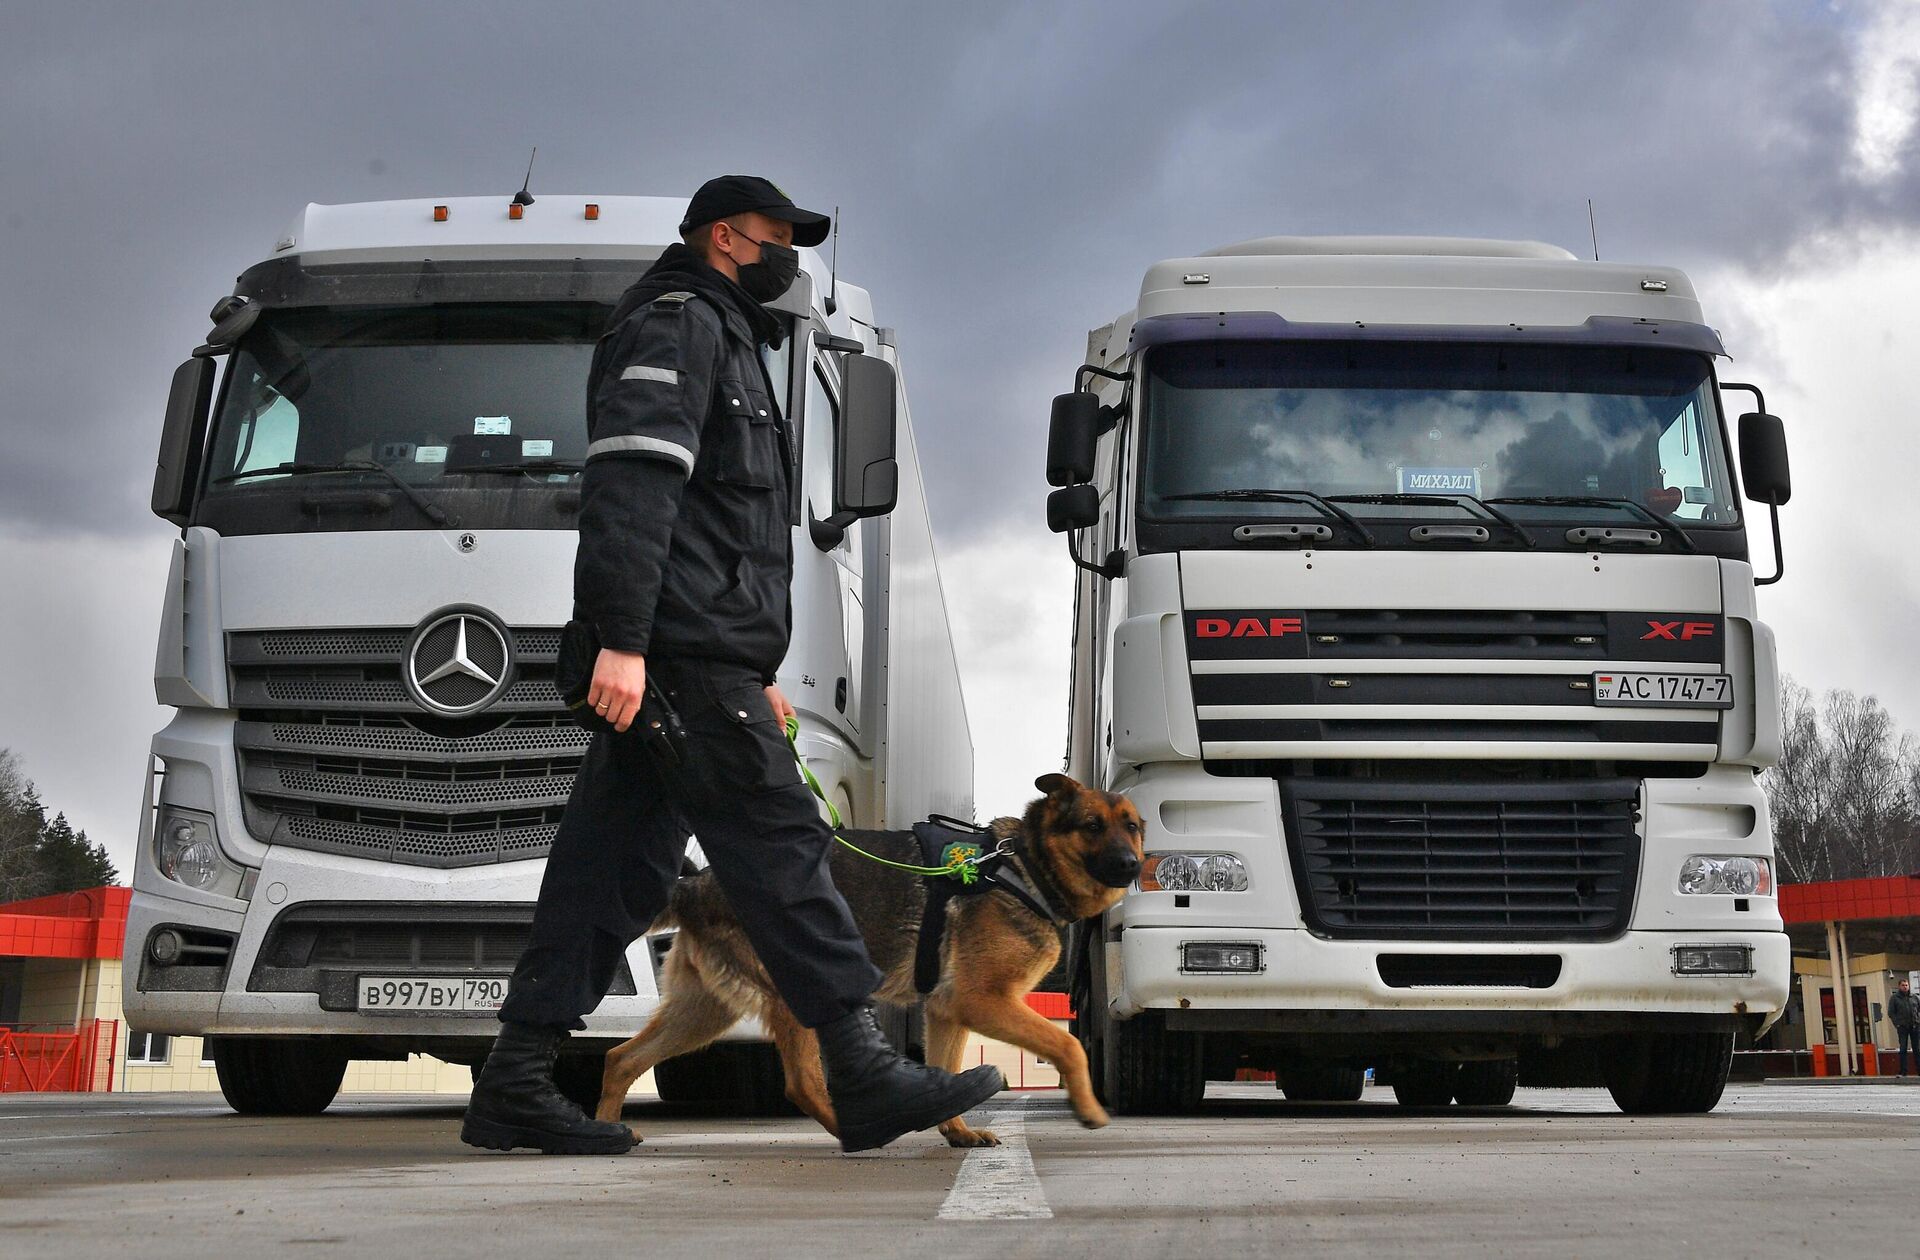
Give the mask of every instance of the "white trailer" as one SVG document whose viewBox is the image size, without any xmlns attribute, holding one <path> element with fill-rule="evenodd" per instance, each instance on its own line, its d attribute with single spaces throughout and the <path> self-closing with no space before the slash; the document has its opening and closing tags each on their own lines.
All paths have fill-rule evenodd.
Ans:
<svg viewBox="0 0 1920 1260">
<path fill-rule="evenodd" d="M 546 854 L 587 738 L 560 707 L 552 680 L 558 630 L 570 613 L 588 362 L 616 298 L 677 235 L 682 199 L 544 194 L 528 205 L 497 196 L 310 207 L 214 309 L 214 332 L 175 375 L 154 489 L 153 510 L 178 526 L 155 667 L 157 697 L 177 713 L 154 740 L 126 944 L 126 1016 L 142 1030 L 207 1036 L 229 1102 L 245 1112 L 319 1110 L 334 1096 L 348 1058 L 481 1058 L 529 924 Z M 892 333 L 877 325 L 868 291 L 831 278 L 815 252 L 802 250 L 803 275 L 777 304 L 792 334 L 768 359 L 795 431 L 793 642 L 778 679 L 803 716 L 800 750 L 852 826 L 901 825 L 935 811 L 971 816 L 973 757 Z M 657 1004 L 660 940 L 641 939 L 563 1066 L 563 1083 L 597 1094 L 597 1051 L 640 1028 Z M 662 1066 L 662 1093 L 780 1096 L 765 1047 Z M 432 660 L 460 636 L 482 675 L 430 680 Z M 895 456 L 898 508 L 884 506 L 887 456 Z"/>
<path fill-rule="evenodd" d="M 1072 975 L 1080 1031 L 1108 1101 L 1124 1110 L 1186 1110 L 1238 1067 L 1276 1070 L 1289 1098 L 1356 1098 L 1370 1066 L 1408 1103 L 1504 1103 L 1519 1082 L 1607 1084 L 1627 1111 L 1709 1110 L 1719 1099 L 1735 1040 L 1777 1019 L 1786 999 L 1790 955 L 1773 891 L 1768 807 L 1754 779 L 1780 752 L 1774 637 L 1758 616 L 1746 521 L 1721 398 L 1715 365 L 1723 351 L 1684 275 L 1670 268 L 1588 262 L 1538 243 L 1411 238 L 1267 238 L 1150 267 L 1134 310 L 1092 333 L 1074 393 L 1055 400 L 1049 524 L 1069 533 L 1078 563 L 1069 771 L 1132 797 L 1148 823 L 1150 858 L 1138 887 L 1076 942 Z M 1776 509 L 1789 492 L 1783 429 L 1762 403 L 1739 423 L 1746 498 Z"/>
</svg>

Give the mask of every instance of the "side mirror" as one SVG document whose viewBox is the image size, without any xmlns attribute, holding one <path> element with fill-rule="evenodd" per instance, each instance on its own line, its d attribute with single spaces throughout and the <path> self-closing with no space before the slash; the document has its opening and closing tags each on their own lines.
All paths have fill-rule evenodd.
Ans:
<svg viewBox="0 0 1920 1260">
<path fill-rule="evenodd" d="M 897 430 L 897 377 L 894 367 L 879 357 L 864 355 L 847 355 L 842 362 L 843 399 L 835 443 L 833 523 L 840 529 L 858 519 L 891 513 L 898 499 Z"/>
<path fill-rule="evenodd" d="M 210 357 L 195 357 L 181 364 L 174 374 L 167 405 L 151 498 L 151 511 L 178 526 L 184 526 L 188 518 L 205 425 L 211 402 L 215 365 Z"/>
<path fill-rule="evenodd" d="M 1046 474 L 1049 485 L 1064 487 L 1090 482 L 1094 473 L 1096 445 L 1101 417 L 1101 404 L 1095 395 L 1083 391 L 1056 396 L 1053 401 L 1048 445 Z"/>
<path fill-rule="evenodd" d="M 238 341 L 258 320 L 263 310 L 259 303 L 251 299 L 235 295 L 221 298 L 210 311 L 210 319 L 214 326 L 207 336 L 207 345 L 224 351 L 232 348 Z"/>
<path fill-rule="evenodd" d="M 1080 484 L 1056 490 L 1047 497 L 1047 525 L 1052 532 L 1059 533 L 1090 527 L 1098 522 L 1100 515 L 1100 496 L 1097 488 L 1089 484 Z"/>
<path fill-rule="evenodd" d="M 1742 414 L 1739 422 L 1738 441 L 1742 476 L 1748 496 L 1756 501 L 1776 507 L 1788 503 L 1791 495 L 1791 480 L 1783 422 L 1776 416 L 1762 412 Z"/>
</svg>

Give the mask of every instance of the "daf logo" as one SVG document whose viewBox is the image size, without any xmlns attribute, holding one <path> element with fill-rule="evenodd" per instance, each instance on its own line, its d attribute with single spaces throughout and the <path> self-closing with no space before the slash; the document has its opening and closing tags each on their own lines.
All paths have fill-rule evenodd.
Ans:
<svg viewBox="0 0 1920 1260">
<path fill-rule="evenodd" d="M 512 682 L 513 648 L 508 631 L 489 614 L 472 606 L 443 609 L 424 620 L 409 641 L 404 655 L 402 677 L 409 695 L 426 710 L 440 716 L 459 717 L 474 714 L 496 702 Z"/>
</svg>

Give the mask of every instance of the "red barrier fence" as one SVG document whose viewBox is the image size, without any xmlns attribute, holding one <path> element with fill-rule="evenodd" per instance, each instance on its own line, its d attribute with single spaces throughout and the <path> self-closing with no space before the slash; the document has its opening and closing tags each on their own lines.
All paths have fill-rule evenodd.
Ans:
<svg viewBox="0 0 1920 1260">
<path fill-rule="evenodd" d="M 0 1092 L 87 1092 L 112 1090 L 120 1021 L 95 1019 L 71 1029 L 49 1030 L 26 1025 L 0 1026 Z"/>
</svg>

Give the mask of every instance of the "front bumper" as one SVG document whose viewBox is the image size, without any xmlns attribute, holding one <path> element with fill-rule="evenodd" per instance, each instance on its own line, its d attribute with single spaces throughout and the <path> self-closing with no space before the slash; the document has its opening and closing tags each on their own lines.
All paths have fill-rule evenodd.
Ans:
<svg viewBox="0 0 1920 1260">
<path fill-rule="evenodd" d="M 299 907 L 323 909 L 332 903 L 431 902 L 438 906 L 524 904 L 529 910 L 538 893 L 542 863 L 527 862 L 445 871 L 391 866 L 326 854 L 272 847 L 261 866 L 252 901 L 228 908 L 203 904 L 136 887 L 129 910 L 123 1005 L 130 1025 L 148 1031 L 181 1035 L 333 1035 L 371 1038 L 442 1039 L 492 1038 L 498 1024 L 491 1013 L 429 1014 L 325 1010 L 318 993 L 259 991 L 252 981 L 272 924 L 282 913 Z M 142 985 L 144 951 L 153 931 L 164 925 L 230 934 L 235 940 L 224 982 L 218 991 L 168 991 Z M 631 943 L 626 956 L 636 993 L 607 997 L 585 1020 L 587 1037 L 625 1039 L 644 1025 L 660 1004 L 654 965 L 646 937 Z M 408 968 L 385 963 L 367 968 L 369 974 L 498 975 L 503 971 L 424 963 Z"/>
<path fill-rule="evenodd" d="M 1630 932 L 1610 942 L 1524 944 L 1330 941 L 1300 930 L 1133 927 L 1122 931 L 1117 949 L 1108 947 L 1113 1013 L 1126 1018 L 1146 1009 L 1256 1011 L 1472 1012 L 1639 1013 L 1644 1015 L 1772 1017 L 1785 1007 L 1791 967 L 1788 937 L 1779 931 Z M 1390 986 L 1381 974 L 1380 956 L 1407 953 L 1478 958 L 1552 955 L 1559 958 L 1558 974 L 1551 984 L 1536 988 L 1483 985 Z M 1192 974 L 1181 971 L 1182 944 L 1196 941 L 1249 942 L 1262 946 L 1263 971 L 1244 974 Z M 1752 947 L 1753 974 L 1742 976 L 1680 976 L 1673 973 L 1673 948 L 1685 944 L 1744 944 Z"/>
</svg>

